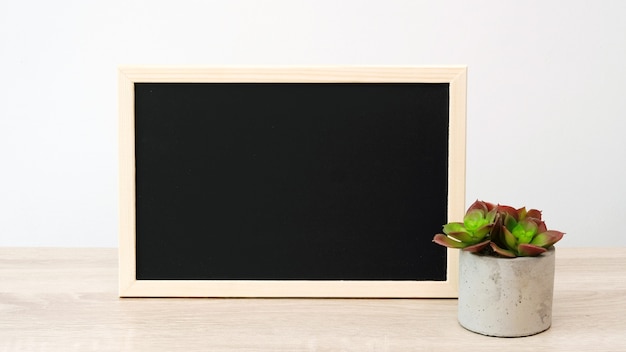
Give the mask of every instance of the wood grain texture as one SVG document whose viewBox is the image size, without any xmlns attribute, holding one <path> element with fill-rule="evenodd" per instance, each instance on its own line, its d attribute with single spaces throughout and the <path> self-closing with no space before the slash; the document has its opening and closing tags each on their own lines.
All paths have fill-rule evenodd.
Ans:
<svg viewBox="0 0 626 352">
<path fill-rule="evenodd" d="M 308 82 L 312 83 L 339 82 L 379 83 L 384 82 L 415 82 L 415 78 L 419 77 L 421 82 L 428 83 L 442 83 L 453 82 L 465 74 L 466 66 L 195 66 L 154 66 L 143 65 L 139 66 L 120 66 L 120 73 L 127 80 L 134 82 L 264 82 Z"/>
<path fill-rule="evenodd" d="M 251 299 L 117 298 L 117 249 L 60 249 L 0 248 L 0 351 L 253 351 L 449 351 L 461 349 L 465 351 L 626 351 L 626 248 L 596 249 L 558 248 L 552 328 L 544 333 L 526 338 L 510 339 L 484 337 L 465 330 L 456 322 L 456 299 Z"/>
</svg>

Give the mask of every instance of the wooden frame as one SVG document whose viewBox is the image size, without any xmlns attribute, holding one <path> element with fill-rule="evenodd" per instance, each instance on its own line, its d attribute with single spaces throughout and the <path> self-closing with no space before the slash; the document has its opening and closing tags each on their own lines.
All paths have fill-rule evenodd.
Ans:
<svg viewBox="0 0 626 352">
<path fill-rule="evenodd" d="M 124 297 L 352 297 L 424 298 L 431 297 L 456 297 L 458 289 L 458 251 L 447 249 L 447 279 L 443 281 L 280 281 L 273 280 L 265 281 L 248 280 L 240 281 L 218 280 L 136 280 L 135 208 L 134 103 L 134 84 L 141 82 L 180 82 L 191 83 L 214 82 L 293 82 L 346 83 L 350 82 L 369 83 L 397 82 L 420 83 L 449 83 L 450 91 L 449 110 L 448 219 L 454 220 L 463 218 L 465 203 L 465 126 L 466 104 L 466 66 L 448 67 L 219 67 L 120 67 L 119 72 L 119 169 L 120 173 L 119 296 Z"/>
</svg>

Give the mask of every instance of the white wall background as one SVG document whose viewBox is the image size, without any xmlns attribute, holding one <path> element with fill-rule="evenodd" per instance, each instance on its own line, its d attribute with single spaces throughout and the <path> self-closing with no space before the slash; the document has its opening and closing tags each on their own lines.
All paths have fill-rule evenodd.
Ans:
<svg viewBox="0 0 626 352">
<path fill-rule="evenodd" d="M 560 246 L 626 245 L 626 238 L 617 227 L 626 213 L 626 22 L 626 1 L 595 0 L 483 1 L 447 0 L 443 1 L 287 0 L 171 1 L 3 0 L 0 6 L 0 246 L 117 246 L 117 65 L 126 64 L 281 65 L 285 64 L 402 65 L 467 64 L 469 68 L 468 98 L 467 205 L 476 199 L 542 208 L 549 227 L 568 232 Z"/>
</svg>

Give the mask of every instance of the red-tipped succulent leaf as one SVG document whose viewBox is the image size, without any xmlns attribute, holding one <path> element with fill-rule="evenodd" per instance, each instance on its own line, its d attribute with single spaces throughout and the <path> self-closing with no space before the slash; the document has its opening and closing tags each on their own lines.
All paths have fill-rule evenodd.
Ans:
<svg viewBox="0 0 626 352">
<path fill-rule="evenodd" d="M 564 233 L 559 231 L 554 230 L 550 230 L 541 233 L 535 236 L 530 244 L 542 247 L 547 248 L 551 246 L 563 238 Z"/>
<path fill-rule="evenodd" d="M 443 234 L 436 234 L 433 239 L 433 243 L 434 242 L 440 245 L 450 248 L 456 248 L 460 249 L 466 247 L 467 245 L 462 242 L 457 241 Z"/>
<path fill-rule="evenodd" d="M 520 244 L 518 247 L 518 254 L 521 256 L 537 256 L 547 251 L 547 249 L 546 248 L 530 244 Z"/>
<path fill-rule="evenodd" d="M 490 240 L 488 238 L 487 240 L 464 248 L 462 250 L 475 253 L 482 251 L 484 248 L 490 244 Z"/>
<path fill-rule="evenodd" d="M 490 245 L 493 251 L 501 256 L 511 258 L 513 258 L 517 256 L 516 253 L 515 253 L 510 250 L 499 247 L 495 242 L 491 242 Z"/>
<path fill-rule="evenodd" d="M 541 221 L 542 219 L 542 212 L 536 209 L 532 209 L 528 211 L 526 215 L 527 218 L 532 218 Z"/>
</svg>

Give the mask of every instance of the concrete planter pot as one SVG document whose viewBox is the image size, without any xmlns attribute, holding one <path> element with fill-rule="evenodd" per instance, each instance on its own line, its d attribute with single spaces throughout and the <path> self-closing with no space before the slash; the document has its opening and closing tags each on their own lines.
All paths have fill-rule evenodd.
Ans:
<svg viewBox="0 0 626 352">
<path fill-rule="evenodd" d="M 518 337 L 536 334 L 546 330 L 551 326 L 555 260 L 555 251 L 553 246 L 549 251 L 537 257 L 500 258 L 478 255 L 460 250 L 458 317 L 459 322 L 464 328 L 483 335 L 503 337 Z"/>
</svg>

